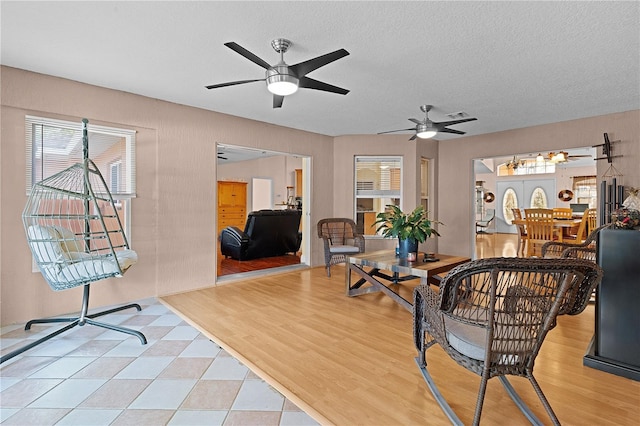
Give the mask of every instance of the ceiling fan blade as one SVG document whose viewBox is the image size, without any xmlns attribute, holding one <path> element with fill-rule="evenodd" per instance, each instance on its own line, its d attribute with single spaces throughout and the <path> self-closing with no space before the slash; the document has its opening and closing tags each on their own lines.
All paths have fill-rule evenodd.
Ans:
<svg viewBox="0 0 640 426">
<path fill-rule="evenodd" d="M 416 124 L 424 124 L 424 121 L 421 121 L 417 119 L 413 118 L 409 118 L 408 120 Z"/>
<path fill-rule="evenodd" d="M 283 103 L 284 97 L 284 96 L 275 95 L 274 93 L 273 98 L 273 108 L 281 108 Z"/>
<path fill-rule="evenodd" d="M 335 51 L 291 66 L 290 67 L 296 74 L 299 78 L 303 77 L 310 72 L 330 63 L 348 55 L 350 53 L 344 49 L 340 49 Z"/>
<path fill-rule="evenodd" d="M 412 130 L 410 131 L 415 131 L 415 128 L 406 128 L 408 129 L 403 129 L 388 131 L 376 133 L 379 134 L 384 134 L 397 132 L 406 131 Z"/>
<path fill-rule="evenodd" d="M 224 87 L 248 83 L 259 81 L 265 81 L 265 79 L 254 79 L 250 80 L 246 80 L 236 81 L 218 84 L 205 86 L 207 89 L 211 89 Z"/>
<path fill-rule="evenodd" d="M 231 49 L 258 65 L 265 69 L 270 69 L 271 65 L 251 52 L 234 42 L 228 42 L 224 44 L 224 45 Z"/>
<path fill-rule="evenodd" d="M 350 91 L 345 89 L 322 82 L 307 77 L 303 77 L 299 79 L 299 87 L 318 90 L 334 93 L 345 95 Z"/>
<path fill-rule="evenodd" d="M 444 128 L 438 129 L 439 134 L 440 133 L 449 133 L 461 135 L 464 135 L 466 132 L 461 131 L 452 129 Z"/>
<path fill-rule="evenodd" d="M 439 127 L 444 127 L 456 124 L 458 124 L 466 122 L 473 121 L 477 120 L 477 118 L 467 118 L 463 119 L 455 120 L 443 122 L 434 122 L 434 125 L 436 125 Z"/>
</svg>

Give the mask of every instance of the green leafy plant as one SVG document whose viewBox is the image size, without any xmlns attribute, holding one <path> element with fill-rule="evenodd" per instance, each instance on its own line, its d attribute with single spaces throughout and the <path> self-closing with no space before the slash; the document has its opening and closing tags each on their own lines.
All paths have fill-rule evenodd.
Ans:
<svg viewBox="0 0 640 426">
<path fill-rule="evenodd" d="M 403 213 L 401 209 L 395 205 L 387 205 L 385 211 L 376 215 L 376 220 L 371 226 L 379 225 L 375 231 L 382 232 L 383 237 L 396 237 L 400 239 L 412 239 L 422 243 L 433 234 L 441 236 L 432 226 L 436 224 L 442 224 L 441 222 L 432 220 L 428 218 L 428 214 L 421 205 L 416 207 L 410 214 Z"/>
</svg>

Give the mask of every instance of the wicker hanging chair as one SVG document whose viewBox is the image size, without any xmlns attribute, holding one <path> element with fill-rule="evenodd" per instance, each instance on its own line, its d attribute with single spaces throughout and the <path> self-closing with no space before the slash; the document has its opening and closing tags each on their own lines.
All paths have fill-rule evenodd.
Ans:
<svg viewBox="0 0 640 426">
<path fill-rule="evenodd" d="M 142 310 L 138 304 L 130 304 L 98 313 L 88 314 L 89 294 L 90 283 L 112 277 L 121 277 L 137 260 L 137 253 L 130 249 L 117 209 L 107 185 L 95 163 L 88 156 L 87 120 L 83 119 L 84 160 L 35 184 L 23 212 L 22 217 L 28 244 L 42 276 L 55 292 L 84 285 L 82 309 L 78 317 L 66 318 L 34 319 L 26 323 L 25 330 L 29 330 L 34 323 L 70 322 L 67 326 L 24 347 L 3 356 L 0 363 L 5 361 L 77 325 L 90 324 L 133 335 L 139 338 L 142 344 L 147 344 L 143 334 L 135 330 L 95 321 L 92 318 L 131 308 Z"/>
</svg>

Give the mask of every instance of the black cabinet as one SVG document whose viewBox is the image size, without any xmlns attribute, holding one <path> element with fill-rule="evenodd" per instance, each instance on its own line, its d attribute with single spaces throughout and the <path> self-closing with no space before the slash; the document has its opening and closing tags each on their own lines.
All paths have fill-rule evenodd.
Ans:
<svg viewBox="0 0 640 426">
<path fill-rule="evenodd" d="M 600 231 L 597 254 L 597 261 L 604 271 L 603 279 L 598 289 L 596 298 L 595 335 L 588 353 L 584 358 L 584 365 L 636 380 L 640 380 L 640 231 L 609 229 Z"/>
</svg>

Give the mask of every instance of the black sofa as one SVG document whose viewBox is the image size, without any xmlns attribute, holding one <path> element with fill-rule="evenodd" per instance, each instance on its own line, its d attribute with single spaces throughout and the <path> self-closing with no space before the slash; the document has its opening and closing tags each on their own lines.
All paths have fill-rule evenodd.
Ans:
<svg viewBox="0 0 640 426">
<path fill-rule="evenodd" d="M 249 213 L 245 226 L 244 232 L 236 227 L 228 227 L 222 230 L 220 237 L 222 255 L 238 260 L 247 260 L 266 257 L 280 256 L 289 253 L 294 253 L 298 251 L 301 244 L 302 234 L 299 230 L 301 218 L 301 211 L 296 209 L 288 209 L 286 210 L 262 210 Z"/>
</svg>

